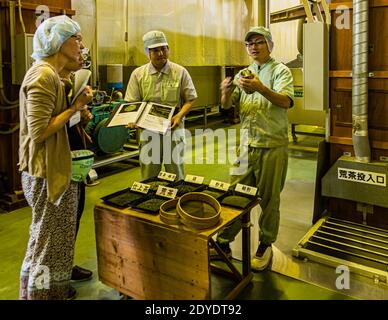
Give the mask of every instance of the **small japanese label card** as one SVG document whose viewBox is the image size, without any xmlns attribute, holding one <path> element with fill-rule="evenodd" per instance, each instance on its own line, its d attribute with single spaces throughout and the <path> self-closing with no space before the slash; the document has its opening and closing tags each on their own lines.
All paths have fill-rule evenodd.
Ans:
<svg viewBox="0 0 388 320">
<path fill-rule="evenodd" d="M 175 181 L 176 176 L 177 175 L 172 173 L 160 171 L 158 175 L 158 178 L 164 180 L 171 181 Z"/>
<path fill-rule="evenodd" d="M 185 179 L 185 183 L 186 182 L 197 184 L 202 184 L 204 180 L 204 177 L 192 175 L 186 175 Z"/>
<path fill-rule="evenodd" d="M 225 191 L 229 191 L 228 190 L 230 186 L 230 183 L 228 183 L 220 181 L 215 180 L 211 180 L 209 184 L 209 187 L 219 190 Z"/>
<path fill-rule="evenodd" d="M 173 199 L 176 197 L 178 190 L 179 189 L 170 188 L 165 186 L 159 185 L 156 194 L 157 195 L 168 198 Z"/>
<path fill-rule="evenodd" d="M 147 194 L 150 188 L 150 185 L 145 184 L 138 182 L 134 182 L 131 188 L 131 191 L 139 192 L 140 193 Z"/>
<path fill-rule="evenodd" d="M 235 190 L 235 191 L 249 195 L 254 196 L 255 196 L 257 192 L 257 188 L 255 187 L 245 185 L 241 184 L 237 184 Z"/>
</svg>

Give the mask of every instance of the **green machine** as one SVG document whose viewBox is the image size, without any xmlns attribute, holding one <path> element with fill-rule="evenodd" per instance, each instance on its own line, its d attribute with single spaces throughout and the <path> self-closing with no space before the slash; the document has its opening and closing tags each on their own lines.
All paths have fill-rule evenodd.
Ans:
<svg viewBox="0 0 388 320">
<path fill-rule="evenodd" d="M 118 107 L 123 101 L 116 101 L 107 104 L 95 105 L 90 110 L 93 116 L 92 120 L 89 123 L 87 130 L 88 134 L 92 137 L 93 142 L 90 148 L 92 150 L 97 154 L 101 155 L 104 154 L 110 154 L 123 151 L 124 145 L 130 138 L 134 138 L 135 134 L 135 130 L 125 128 L 124 126 L 106 127 L 106 123 L 114 109 Z"/>
</svg>

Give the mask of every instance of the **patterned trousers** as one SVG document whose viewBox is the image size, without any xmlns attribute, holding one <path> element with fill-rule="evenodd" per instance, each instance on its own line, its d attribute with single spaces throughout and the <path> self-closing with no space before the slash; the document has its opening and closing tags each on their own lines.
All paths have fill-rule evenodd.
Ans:
<svg viewBox="0 0 388 320">
<path fill-rule="evenodd" d="M 30 235 L 24 260 L 22 265 L 20 277 L 20 286 L 19 299 L 24 300 L 49 300 L 66 299 L 68 295 L 73 261 L 75 240 L 78 197 L 78 184 L 72 182 L 62 197 L 59 204 L 55 205 L 47 200 L 47 180 L 40 178 L 31 176 L 24 171 L 22 174 L 22 184 L 25 197 L 32 210 L 32 220 L 29 231 Z"/>
</svg>

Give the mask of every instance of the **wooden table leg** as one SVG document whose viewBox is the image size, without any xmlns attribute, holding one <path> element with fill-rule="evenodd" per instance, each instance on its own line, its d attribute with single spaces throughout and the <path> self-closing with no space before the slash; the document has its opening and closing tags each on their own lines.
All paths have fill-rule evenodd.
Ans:
<svg viewBox="0 0 388 320">
<path fill-rule="evenodd" d="M 224 263 L 226 263 L 235 278 L 239 280 L 242 280 L 243 277 L 236 267 L 235 267 L 231 261 L 216 243 L 213 239 L 211 239 L 210 237 L 209 242 L 212 246 L 215 249 L 222 259 Z M 215 266 L 210 266 L 215 268 L 213 269 L 215 270 L 219 269 Z"/>
<path fill-rule="evenodd" d="M 250 274 L 243 278 L 235 288 L 231 291 L 229 293 L 225 298 L 227 300 L 232 300 L 236 298 L 240 293 L 241 291 L 247 287 L 252 280 L 253 276 L 253 273 L 250 273 Z"/>
<path fill-rule="evenodd" d="M 250 235 L 251 231 L 250 229 L 251 225 L 250 218 L 250 209 L 248 209 L 242 216 L 242 248 L 243 276 L 246 276 L 251 273 L 251 254 L 250 256 L 251 248 Z"/>
</svg>

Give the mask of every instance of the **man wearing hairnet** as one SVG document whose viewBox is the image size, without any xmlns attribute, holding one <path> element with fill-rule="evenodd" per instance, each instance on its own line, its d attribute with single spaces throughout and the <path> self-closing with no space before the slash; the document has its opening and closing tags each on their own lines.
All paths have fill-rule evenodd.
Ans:
<svg viewBox="0 0 388 320">
<path fill-rule="evenodd" d="M 46 19 L 36 30 L 33 40 L 33 57 L 36 61 L 27 72 L 20 89 L 20 130 L 19 169 L 21 173 L 24 195 L 32 210 L 32 222 L 30 226 L 30 235 L 21 270 L 19 298 L 28 300 L 45 299 L 73 299 L 76 291 L 69 285 L 73 263 L 78 197 L 78 183 L 71 181 L 71 156 L 66 128 L 66 123 L 75 115 L 84 109 L 92 99 L 91 87 L 87 87 L 71 106 L 67 106 L 64 89 L 59 74 L 67 63 L 80 61 L 82 45 L 82 37 L 78 23 L 63 15 Z"/>
<path fill-rule="evenodd" d="M 279 227 L 279 216 L 280 194 L 283 188 L 286 178 L 288 159 L 288 125 L 287 110 L 293 106 L 293 80 L 291 72 L 285 65 L 274 60 L 270 55 L 274 45 L 270 31 L 263 27 L 252 27 L 245 36 L 245 44 L 248 55 L 253 59 L 253 63 L 245 70 L 240 71 L 233 80 L 228 77 L 221 84 L 221 103 L 224 108 L 230 108 L 232 104 L 239 106 L 241 122 L 241 129 L 246 129 L 248 133 L 248 154 L 240 154 L 240 159 L 245 155 L 248 159 L 248 169 L 243 173 L 232 177 L 232 185 L 239 183 L 258 188 L 258 197 L 262 199 L 261 204 L 262 211 L 259 221 L 259 246 L 251 261 L 252 269 L 258 271 L 266 269 L 270 264 L 272 257 L 272 245 L 276 240 Z M 241 229 L 241 220 L 237 222 L 226 228 L 217 236 L 217 243 L 226 254 L 231 256 L 230 244 Z"/>
<path fill-rule="evenodd" d="M 197 96 L 196 91 L 191 78 L 187 70 L 183 67 L 173 62 L 169 61 L 169 47 L 165 36 L 163 32 L 157 30 L 153 30 L 146 33 L 143 37 L 144 48 L 148 57 L 150 62 L 134 70 L 131 75 L 126 90 L 125 100 L 130 102 L 141 101 L 154 102 L 177 107 L 171 121 L 171 129 L 165 136 L 142 129 L 140 140 L 140 161 L 142 178 L 145 179 L 156 177 L 160 171 L 162 163 L 164 163 L 165 171 L 176 174 L 178 180 L 184 179 L 184 145 L 185 141 L 184 124 L 184 117 L 190 110 Z M 134 127 L 130 123 L 128 127 Z M 152 156 L 149 153 L 151 150 Z"/>
</svg>

